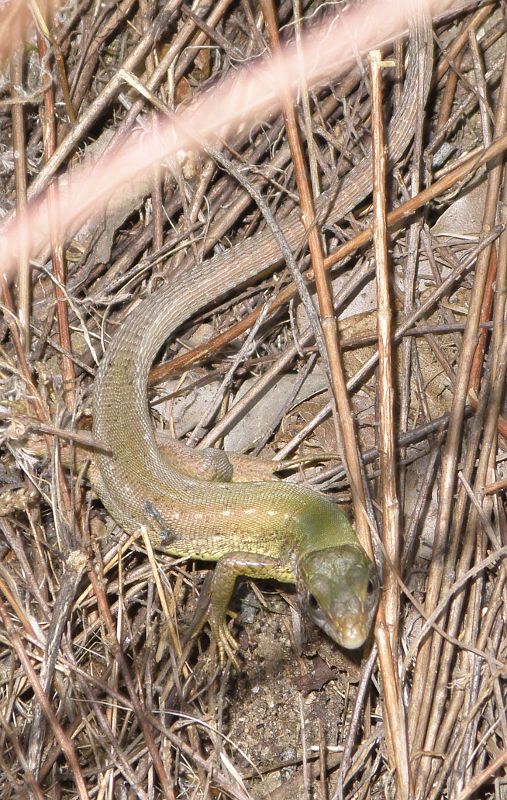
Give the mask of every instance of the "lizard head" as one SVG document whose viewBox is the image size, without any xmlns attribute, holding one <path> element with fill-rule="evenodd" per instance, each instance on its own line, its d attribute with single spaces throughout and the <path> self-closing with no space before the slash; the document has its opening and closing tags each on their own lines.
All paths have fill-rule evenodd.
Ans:
<svg viewBox="0 0 507 800">
<path fill-rule="evenodd" d="M 297 567 L 298 581 L 298 591 L 305 609 L 313 621 L 340 645 L 348 649 L 359 648 L 365 641 L 371 628 L 377 605 L 379 592 L 377 572 L 359 545 L 343 544 L 309 552 L 300 559 Z"/>
</svg>

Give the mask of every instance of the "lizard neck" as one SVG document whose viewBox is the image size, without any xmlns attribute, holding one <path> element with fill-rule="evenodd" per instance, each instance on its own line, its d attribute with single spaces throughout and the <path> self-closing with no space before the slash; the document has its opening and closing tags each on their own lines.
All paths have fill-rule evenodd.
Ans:
<svg viewBox="0 0 507 800">
<path fill-rule="evenodd" d="M 333 504 L 318 495 L 311 493 L 306 499 L 305 504 L 294 518 L 294 524 L 293 539 L 298 543 L 297 558 L 298 562 L 304 557 L 313 552 L 320 550 L 348 545 L 359 547 L 354 531 L 347 516 Z"/>
</svg>

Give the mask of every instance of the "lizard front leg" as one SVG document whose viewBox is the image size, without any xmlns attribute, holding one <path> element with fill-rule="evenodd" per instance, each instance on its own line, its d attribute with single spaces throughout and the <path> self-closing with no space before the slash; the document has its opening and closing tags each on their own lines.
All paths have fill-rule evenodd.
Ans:
<svg viewBox="0 0 507 800">
<path fill-rule="evenodd" d="M 217 641 L 221 666 L 225 663 L 226 656 L 229 657 L 235 668 L 239 670 L 239 664 L 235 655 L 238 644 L 227 627 L 225 617 L 231 596 L 233 592 L 236 580 L 240 575 L 260 579 L 274 579 L 286 582 L 294 579 L 290 570 L 286 564 L 281 564 L 278 559 L 271 557 L 240 551 L 229 553 L 218 560 L 214 574 L 211 591 L 211 603 L 209 615 L 209 622 L 213 635 Z"/>
</svg>

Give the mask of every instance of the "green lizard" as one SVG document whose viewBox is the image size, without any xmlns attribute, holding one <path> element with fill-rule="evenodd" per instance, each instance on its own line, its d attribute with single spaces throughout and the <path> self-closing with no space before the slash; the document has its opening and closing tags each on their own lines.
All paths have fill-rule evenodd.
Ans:
<svg viewBox="0 0 507 800">
<path fill-rule="evenodd" d="M 157 444 L 147 402 L 147 380 L 151 362 L 166 337 L 216 291 L 217 281 L 231 280 L 210 270 L 204 277 L 182 276 L 146 300 L 129 316 L 112 343 L 98 373 L 95 392 L 94 435 L 113 452 L 114 456 L 96 455 L 100 477 L 95 477 L 95 488 L 113 517 L 129 533 L 145 528 L 155 546 L 174 555 L 217 561 L 213 582 L 209 622 L 218 643 L 222 661 L 226 653 L 234 662 L 236 644 L 225 624 L 225 613 L 238 575 L 296 582 L 302 598 L 308 597 L 308 610 L 314 621 L 344 647 L 355 648 L 363 644 L 370 629 L 378 595 L 376 572 L 359 544 L 349 520 L 333 503 L 310 490 L 293 484 L 264 481 L 236 483 L 225 480 L 202 480 L 193 474 L 191 459 L 182 472 L 178 458 L 171 465 Z M 227 457 L 218 450 L 219 474 L 227 478 Z M 206 452 L 213 469 L 215 463 L 214 450 Z"/>
<path fill-rule="evenodd" d="M 225 455 L 221 458 L 227 469 L 214 480 L 200 480 L 197 470 L 180 468 L 179 458 L 169 462 L 157 446 L 147 399 L 148 374 L 153 360 L 165 340 L 193 314 L 280 261 L 279 249 L 268 230 L 230 250 L 175 277 L 171 283 L 143 301 L 129 316 L 114 337 L 97 373 L 94 403 L 94 434 L 114 455 L 98 454 L 96 489 L 108 511 L 128 533 L 144 528 L 155 546 L 177 556 L 217 561 L 213 582 L 209 621 L 223 660 L 227 654 L 234 662 L 236 643 L 225 624 L 225 613 L 238 575 L 295 582 L 313 620 L 342 646 L 356 648 L 363 644 L 370 630 L 378 597 L 377 575 L 358 541 L 348 518 L 329 501 L 306 488 L 281 482 L 230 483 Z M 391 158 L 398 159 L 410 141 L 415 125 L 419 79 L 426 94 L 429 88 L 431 33 L 426 16 L 418 16 L 411 24 L 409 63 L 402 101 L 390 125 L 389 144 Z M 367 195 L 371 188 L 371 168 L 368 156 L 345 177 L 339 195 L 322 196 L 319 208 L 326 210 L 329 222 L 337 221 Z M 280 225 L 290 247 L 297 251 L 306 237 L 304 227 L 297 213 L 292 213 Z"/>
</svg>

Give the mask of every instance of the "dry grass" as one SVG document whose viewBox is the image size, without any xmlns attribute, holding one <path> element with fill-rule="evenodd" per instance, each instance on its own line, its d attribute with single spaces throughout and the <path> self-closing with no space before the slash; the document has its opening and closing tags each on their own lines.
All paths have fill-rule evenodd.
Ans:
<svg viewBox="0 0 507 800">
<path fill-rule="evenodd" d="M 406 211 L 388 217 L 391 238 L 383 275 L 390 278 L 394 328 L 400 331 L 393 370 L 382 354 L 382 388 L 363 366 L 378 351 L 374 310 L 340 321 L 340 341 L 354 422 L 344 448 L 361 451 L 366 475 L 364 504 L 382 532 L 382 490 L 400 503 L 400 551 L 392 515 L 386 547 L 393 568 L 385 582 L 388 626 L 378 645 L 389 650 L 394 672 L 378 671 L 375 643 L 360 661 L 344 661 L 333 645 L 317 633 L 299 656 L 288 612 L 297 603 L 294 592 L 281 598 L 273 585 L 240 590 L 236 626 L 244 664 L 240 674 L 217 672 L 215 648 L 204 633 L 188 642 L 205 569 L 158 554 L 150 563 L 142 540 L 130 540 L 112 523 L 88 486 L 86 467 L 93 374 L 103 349 L 131 306 L 178 270 L 256 235 L 266 223 L 247 191 L 208 154 L 185 149 L 178 164 L 162 162 L 128 183 L 70 239 L 52 219 L 49 239 L 33 254 L 20 238 L 17 285 L 3 284 L 3 317 L 0 321 L 3 443 L 0 483 L 0 797 L 190 797 L 277 798 L 394 796 L 506 798 L 507 726 L 505 707 L 506 424 L 505 415 L 507 237 L 502 230 L 507 192 L 503 162 L 507 84 L 505 16 L 498 3 L 488 3 L 437 19 L 433 88 L 406 155 L 390 168 L 388 187 L 375 196 L 389 210 L 406 203 Z M 47 163 L 60 162 L 69 170 L 110 154 L 131 130 L 141 139 L 157 103 L 172 109 L 204 92 L 212 99 L 218 80 L 265 51 L 268 36 L 260 9 L 249 0 L 228 0 L 192 8 L 174 1 L 169 14 L 145 1 L 93 6 L 85 1 L 53 12 L 31 10 L 39 24 L 23 43 L 19 19 L 2 45 L 5 84 L 0 95 L 0 173 L 4 211 L 23 210 Z M 309 481 L 350 506 L 349 484 L 336 462 L 336 427 L 327 390 L 293 405 L 297 374 L 323 357 L 330 365 L 335 396 L 342 357 L 329 340 L 329 301 L 322 306 L 327 355 L 302 337 L 293 347 L 301 311 L 290 303 L 289 273 L 282 267 L 188 326 L 161 356 L 155 395 L 197 394 L 219 387 L 217 409 L 204 423 L 207 443 L 220 441 L 244 406 L 229 410 L 244 380 L 254 387 L 269 367 L 287 402 L 261 433 L 267 441 L 261 455 L 293 458 L 292 479 Z M 304 87 L 295 114 L 286 103 L 284 120 L 276 114 L 229 132 L 223 152 L 263 196 L 277 221 L 299 206 L 309 215 L 313 196 L 336 185 L 370 148 L 370 94 L 364 70 L 354 67 L 338 84 Z M 375 299 L 368 199 L 338 224 L 325 225 L 298 257 L 301 267 L 331 267 L 341 277 L 333 289 L 341 318 L 360 289 L 371 305 Z M 395 45 L 397 72 L 384 77 L 384 116 L 393 115 L 403 84 L 403 42 Z M 333 17 L 340 5 L 302 4 L 303 29 Z M 277 7 L 282 39 L 296 36 L 297 1 Z M 251 326 L 267 298 L 272 304 L 248 351 L 236 359 L 248 321 Z M 395 425 L 378 433 L 379 403 L 387 387 L 394 395 Z M 309 176 L 294 154 L 299 124 Z M 477 184 L 484 186 L 464 208 L 455 199 Z M 140 99 L 135 80 L 151 87 L 152 101 Z M 199 348 L 197 340 L 220 333 L 217 343 Z M 259 399 L 261 420 L 276 401 Z M 483 151 L 497 141 L 495 160 L 482 158 Z M 436 221 L 446 208 L 454 212 L 457 221 Z M 234 373 L 221 387 L 221 378 L 235 359 Z M 395 455 L 385 476 L 388 444 Z M 46 180 L 48 207 L 57 202 Z M 128 75 L 111 91 L 108 80 Z M 172 378 L 184 374 L 183 390 Z"/>
</svg>

